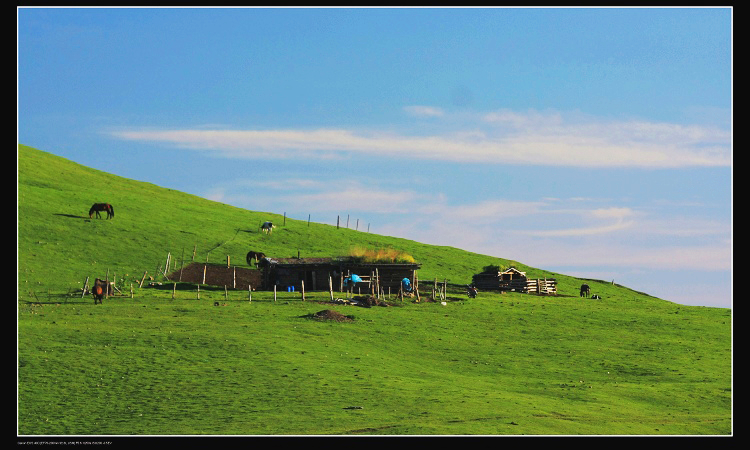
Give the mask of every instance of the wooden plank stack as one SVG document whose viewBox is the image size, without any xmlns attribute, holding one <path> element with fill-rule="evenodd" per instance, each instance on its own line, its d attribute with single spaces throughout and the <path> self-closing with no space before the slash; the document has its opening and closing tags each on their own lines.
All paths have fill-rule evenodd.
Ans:
<svg viewBox="0 0 750 450">
<path fill-rule="evenodd" d="M 525 276 L 525 273 L 513 270 L 512 274 L 510 271 L 502 272 L 481 273 L 473 276 L 473 285 L 480 290 L 491 290 L 508 291 L 528 293 L 534 293 L 540 295 L 557 295 L 556 279 L 530 279 Z"/>
</svg>

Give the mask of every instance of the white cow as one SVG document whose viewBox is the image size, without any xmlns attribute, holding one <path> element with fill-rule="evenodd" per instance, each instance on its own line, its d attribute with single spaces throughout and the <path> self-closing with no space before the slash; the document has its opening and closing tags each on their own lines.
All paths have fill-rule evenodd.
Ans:
<svg viewBox="0 0 750 450">
<path fill-rule="evenodd" d="M 263 231 L 267 233 L 268 234 L 272 233 L 272 229 L 276 227 L 271 223 L 273 222 L 266 222 L 262 224 L 261 229 Z"/>
</svg>

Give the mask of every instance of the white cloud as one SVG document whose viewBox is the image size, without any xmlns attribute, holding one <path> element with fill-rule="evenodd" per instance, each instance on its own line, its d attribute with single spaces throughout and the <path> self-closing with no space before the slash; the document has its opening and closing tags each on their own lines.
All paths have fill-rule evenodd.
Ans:
<svg viewBox="0 0 750 450">
<path fill-rule="evenodd" d="M 461 205 L 447 205 L 444 201 L 421 207 L 408 223 L 393 223 L 383 230 L 387 233 L 438 245 L 448 245 L 484 254 L 522 261 L 532 266 L 548 268 L 553 266 L 615 268 L 641 267 L 649 269 L 698 270 L 729 270 L 731 266 L 730 226 L 720 221 L 664 217 L 655 217 L 631 207 L 613 206 L 588 209 L 581 206 L 583 199 L 547 199 L 536 202 L 525 202 L 499 199 Z M 566 208 L 567 202 L 574 202 L 579 208 Z M 694 236 L 702 236 L 701 242 L 695 242 Z"/>
<path fill-rule="evenodd" d="M 391 190 L 365 184 L 358 180 L 350 179 L 337 179 L 324 181 L 305 178 L 286 178 L 273 180 L 251 179 L 227 181 L 219 183 L 204 194 L 206 198 L 217 201 L 230 203 L 250 209 L 267 208 L 292 210 L 308 213 L 322 213 L 348 211 L 355 212 L 365 212 L 375 214 L 398 214 L 410 211 L 414 204 L 428 199 L 426 195 L 410 190 Z M 252 190 L 252 195 L 248 194 L 248 189 Z"/>
<path fill-rule="evenodd" d="M 611 233 L 629 228 L 635 223 L 632 221 L 619 221 L 615 223 L 601 226 L 552 230 L 534 230 L 517 232 L 517 234 L 524 234 L 529 236 L 550 237 L 579 236 L 586 236 Z"/>
<path fill-rule="evenodd" d="M 560 127 L 563 123 L 562 115 L 556 112 L 552 112 L 545 114 L 532 110 L 525 113 L 521 113 L 506 109 L 502 109 L 486 114 L 481 118 L 485 122 L 500 126 L 507 126 L 516 129 L 552 129 Z"/>
<path fill-rule="evenodd" d="M 494 222 L 513 217 L 519 217 L 528 216 L 541 213 L 545 203 L 543 202 L 531 202 L 500 199 L 493 199 L 480 202 L 473 204 L 468 204 L 448 206 L 447 204 L 435 203 L 420 207 L 419 212 L 424 214 L 429 213 L 437 213 L 446 216 L 441 220 L 456 220 L 474 224 L 479 223 Z"/>
<path fill-rule="evenodd" d="M 658 246 L 624 245 L 617 243 L 588 244 L 584 246 L 577 247 L 567 242 L 545 242 L 545 252 L 536 254 L 529 252 L 530 259 L 541 267 L 562 266 L 597 267 L 612 267 L 675 270 L 704 270 L 708 272 L 726 270 L 731 270 L 731 248 L 721 243 L 703 245 L 699 244 L 674 246 Z"/>
<path fill-rule="evenodd" d="M 632 217 L 635 213 L 631 208 L 623 207 L 612 207 L 608 208 L 602 208 L 596 209 L 591 211 L 591 215 L 597 218 L 612 219 L 616 219 L 621 220 L 627 217 Z"/>
<path fill-rule="evenodd" d="M 482 121 L 478 120 L 459 129 L 426 136 L 399 134 L 388 132 L 336 129 L 208 130 L 202 129 L 113 131 L 112 136 L 120 139 L 164 143 L 182 148 L 204 151 L 228 158 L 327 158 L 357 155 L 375 155 L 381 158 L 404 158 L 487 164 L 516 164 L 599 167 L 673 168 L 695 166 L 727 166 L 731 164 L 730 133 L 717 128 L 637 121 L 603 122 L 588 118 L 566 121 L 560 113 L 516 112 L 502 110 L 487 114 Z M 434 107 L 410 107 L 409 111 L 423 115 L 440 116 L 442 111 Z"/>
<path fill-rule="evenodd" d="M 428 106 L 420 106 L 416 105 L 414 106 L 408 106 L 404 107 L 404 111 L 405 111 L 411 115 L 419 117 L 441 117 L 445 115 L 444 111 L 440 108 Z"/>
<path fill-rule="evenodd" d="M 305 209 L 322 212 L 339 211 L 359 211 L 371 213 L 406 213 L 417 197 L 417 194 L 411 191 L 389 191 L 371 188 L 352 183 L 342 182 L 330 185 L 336 190 L 325 190 L 321 192 L 289 196 L 282 196 L 279 200 L 301 210 Z"/>
</svg>

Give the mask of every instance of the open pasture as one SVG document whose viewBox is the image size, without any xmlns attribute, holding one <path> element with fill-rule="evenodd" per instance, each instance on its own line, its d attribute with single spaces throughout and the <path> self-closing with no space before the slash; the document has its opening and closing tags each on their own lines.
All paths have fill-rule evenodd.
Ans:
<svg viewBox="0 0 750 450">
<path fill-rule="evenodd" d="M 19 310 L 19 417 L 22 434 L 536 434 L 727 434 L 730 429 L 729 341 L 723 335 L 730 318 L 725 310 L 687 308 L 659 303 L 626 307 L 616 301 L 597 302 L 513 294 L 483 294 L 477 299 L 449 300 L 447 304 L 406 302 L 371 308 L 328 304 L 327 295 L 317 294 L 305 301 L 286 292 L 275 301 L 266 293 L 255 293 L 252 303 L 240 298 L 225 300 L 223 291 L 205 291 L 200 301 L 164 292 L 106 301 L 102 306 L 78 300 L 61 303 L 25 304 Z M 310 316 L 322 310 L 333 310 L 354 319 L 350 322 L 313 320 Z"/>
</svg>

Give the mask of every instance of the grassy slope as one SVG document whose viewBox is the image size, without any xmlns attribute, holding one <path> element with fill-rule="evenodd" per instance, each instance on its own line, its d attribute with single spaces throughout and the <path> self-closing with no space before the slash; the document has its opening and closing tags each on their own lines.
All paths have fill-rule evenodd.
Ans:
<svg viewBox="0 0 750 450">
<path fill-rule="evenodd" d="M 260 220 L 283 221 L 278 214 L 247 211 L 156 186 L 107 174 L 19 145 L 18 226 L 19 434 L 727 434 L 731 432 L 731 310 L 676 305 L 620 286 L 595 282 L 592 288 L 604 301 L 581 301 L 575 294 L 581 280 L 470 252 L 289 219 L 270 236 L 257 232 Z M 454 283 L 469 283 L 473 274 L 487 264 L 514 265 L 531 276 L 558 278 L 560 297 L 484 293 L 472 301 L 456 291 L 447 305 L 406 303 L 388 308 L 331 307 L 287 295 L 274 303 L 268 293 L 256 292 L 250 304 L 244 293 L 202 290 L 199 302 L 192 287 L 185 287 L 173 301 L 171 291 L 148 288 L 138 290 L 134 299 L 111 299 L 98 306 L 74 294 L 85 278 L 116 274 L 121 286 L 139 280 L 145 270 L 152 274 L 170 252 L 177 257 L 197 249 L 197 259 L 245 265 L 244 256 L 250 248 L 276 256 L 327 256 L 345 254 L 354 245 L 403 249 L 422 263 L 421 279 L 447 278 Z M 327 307 L 355 317 L 354 324 L 320 323 L 303 317 Z M 88 206 L 101 200 L 115 204 L 115 220 L 87 220 Z"/>
</svg>

